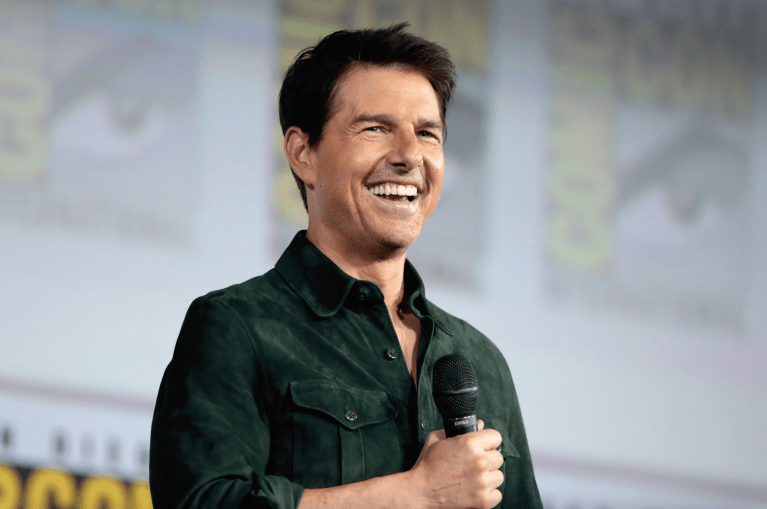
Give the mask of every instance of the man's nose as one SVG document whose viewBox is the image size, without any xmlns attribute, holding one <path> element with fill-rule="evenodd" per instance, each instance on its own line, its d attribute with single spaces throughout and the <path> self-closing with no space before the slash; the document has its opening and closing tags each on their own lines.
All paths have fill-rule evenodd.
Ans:
<svg viewBox="0 0 767 509">
<path fill-rule="evenodd" d="M 409 171 L 418 167 L 423 163 L 423 157 L 417 134 L 413 132 L 402 131 L 398 132 L 393 141 L 393 145 L 389 155 L 389 163 L 402 170 Z"/>
</svg>

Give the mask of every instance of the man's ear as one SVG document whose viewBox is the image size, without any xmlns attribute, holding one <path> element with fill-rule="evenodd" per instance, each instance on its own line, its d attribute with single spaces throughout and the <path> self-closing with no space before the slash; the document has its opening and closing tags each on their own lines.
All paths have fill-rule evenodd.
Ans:
<svg viewBox="0 0 767 509">
<path fill-rule="evenodd" d="M 312 190 L 316 182 L 316 166 L 314 152 L 309 145 L 308 140 L 308 135 L 299 128 L 295 126 L 291 126 L 285 133 L 284 142 L 284 150 L 289 163 L 291 167 L 298 177 Z"/>
</svg>

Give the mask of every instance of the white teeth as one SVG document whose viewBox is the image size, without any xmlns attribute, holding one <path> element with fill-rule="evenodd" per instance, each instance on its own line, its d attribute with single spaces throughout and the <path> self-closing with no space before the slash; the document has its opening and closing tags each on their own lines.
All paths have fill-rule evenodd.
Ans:
<svg viewBox="0 0 767 509">
<path fill-rule="evenodd" d="M 412 185 L 400 185 L 389 183 L 379 185 L 369 188 L 369 191 L 376 195 L 387 195 L 410 196 L 417 196 L 418 192 L 416 187 Z"/>
</svg>

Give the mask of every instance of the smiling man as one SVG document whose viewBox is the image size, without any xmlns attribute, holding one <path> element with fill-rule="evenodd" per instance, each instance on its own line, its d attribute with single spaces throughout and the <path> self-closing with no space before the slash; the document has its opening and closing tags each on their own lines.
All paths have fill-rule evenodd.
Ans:
<svg viewBox="0 0 767 509">
<path fill-rule="evenodd" d="M 335 32 L 299 55 L 286 73 L 279 99 L 285 151 L 309 214 L 308 230 L 299 232 L 273 269 L 264 275 L 195 300 L 187 313 L 172 359 L 163 378 L 153 420 L 150 459 L 150 484 L 155 507 L 399 508 L 476 507 L 541 508 L 515 389 L 506 362 L 492 342 L 465 322 L 446 313 L 426 299 L 424 285 L 405 255 L 438 203 L 445 169 L 443 149 L 446 111 L 454 85 L 454 68 L 443 48 L 406 32 L 403 24 L 385 29 Z M 431 380 L 434 361 L 449 353 L 462 353 L 474 364 L 482 394 L 477 408 L 481 430 L 447 439 L 432 394 Z"/>
</svg>

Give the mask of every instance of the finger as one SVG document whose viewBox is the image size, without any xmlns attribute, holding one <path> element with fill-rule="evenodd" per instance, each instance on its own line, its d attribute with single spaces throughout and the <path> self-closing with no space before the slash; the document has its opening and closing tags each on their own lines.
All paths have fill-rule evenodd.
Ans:
<svg viewBox="0 0 767 509">
<path fill-rule="evenodd" d="M 494 470 L 488 474 L 487 481 L 488 479 L 488 484 L 494 488 L 498 488 L 504 482 L 504 477 L 503 473 L 499 470 Z"/>
<path fill-rule="evenodd" d="M 490 492 L 487 497 L 487 503 L 486 507 L 490 507 L 490 508 L 498 506 L 502 500 L 502 495 L 499 490 L 495 489 Z"/>
<path fill-rule="evenodd" d="M 478 419 L 477 422 L 478 430 L 483 430 L 484 428 L 484 421 L 480 419 Z"/>
<path fill-rule="evenodd" d="M 444 429 L 441 430 L 433 431 L 428 434 L 426 440 L 424 444 L 424 449 L 442 440 L 445 440 L 446 437 Z"/>
<path fill-rule="evenodd" d="M 473 433 L 474 437 L 477 441 L 482 450 L 488 451 L 490 450 L 497 449 L 502 442 L 502 437 L 498 431 L 491 429 L 484 430 Z"/>
<path fill-rule="evenodd" d="M 490 458 L 489 465 L 489 470 L 498 470 L 503 464 L 504 460 L 502 454 L 496 450 L 486 451 Z"/>
</svg>

